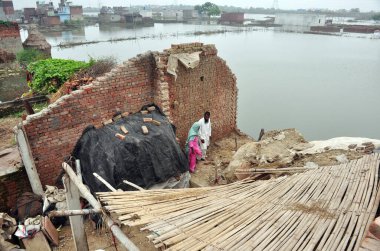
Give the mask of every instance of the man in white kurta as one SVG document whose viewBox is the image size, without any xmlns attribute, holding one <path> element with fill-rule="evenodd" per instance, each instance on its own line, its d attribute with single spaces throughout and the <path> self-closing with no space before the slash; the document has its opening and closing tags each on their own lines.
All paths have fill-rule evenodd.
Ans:
<svg viewBox="0 0 380 251">
<path fill-rule="evenodd" d="M 202 152 L 202 160 L 204 160 L 207 156 L 207 149 L 210 144 L 211 131 L 211 127 L 210 112 L 205 112 L 204 117 L 199 120 L 200 127 L 199 132 L 200 144 Z"/>
</svg>

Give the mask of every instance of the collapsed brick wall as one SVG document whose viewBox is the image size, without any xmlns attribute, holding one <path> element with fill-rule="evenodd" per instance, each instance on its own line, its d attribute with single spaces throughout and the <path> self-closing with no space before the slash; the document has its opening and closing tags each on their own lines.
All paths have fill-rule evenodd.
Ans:
<svg viewBox="0 0 380 251">
<path fill-rule="evenodd" d="M 168 86 L 169 94 L 169 102 L 165 103 L 170 105 L 169 109 L 170 111 L 170 117 L 177 127 L 177 136 L 183 145 L 186 141 L 188 132 L 193 123 L 203 117 L 205 111 L 210 111 L 212 124 L 212 134 L 213 140 L 219 139 L 236 129 L 237 95 L 236 78 L 227 65 L 225 61 L 218 57 L 216 48 L 212 45 L 204 45 L 201 43 L 190 43 L 192 44 L 174 45 L 169 49 L 160 55 L 160 61 L 166 63 L 170 54 L 189 53 L 201 51 L 199 65 L 193 69 L 186 69 L 180 62 L 177 69 L 177 79 L 166 71 L 165 67 L 162 68 L 164 74 L 163 83 Z"/>
<path fill-rule="evenodd" d="M 85 127 L 92 124 L 99 127 L 103 121 L 110 119 L 118 111 L 136 112 L 144 105 L 154 102 L 161 107 L 163 111 L 176 126 L 178 135 L 183 145 L 185 143 L 188 131 L 192 124 L 201 118 L 206 110 L 211 112 L 213 139 L 218 139 L 226 135 L 236 128 L 237 93 L 236 78 L 223 60 L 217 56 L 217 49 L 212 45 L 203 45 L 201 42 L 181 45 L 173 45 L 172 48 L 161 53 L 155 52 L 150 52 L 132 59 L 114 69 L 104 77 L 97 78 L 92 84 L 59 99 L 47 109 L 38 114 L 28 116 L 24 126 L 29 142 L 34 160 L 43 185 L 54 184 L 61 169 L 61 164 L 65 157 L 69 156 L 75 144 Z M 195 69 L 186 69 L 179 64 L 177 81 L 172 75 L 167 73 L 167 60 L 171 53 L 191 52 L 202 51 L 200 58 L 200 63 Z"/>
<path fill-rule="evenodd" d="M 0 48 L 10 53 L 16 54 L 18 51 L 22 50 L 22 46 L 19 28 L 18 24 L 14 23 L 10 23 L 8 24 L 0 24 Z"/>
<path fill-rule="evenodd" d="M 101 126 L 102 122 L 111 118 L 117 112 L 122 112 L 127 111 L 132 112 L 136 111 L 146 104 L 153 102 L 153 83 L 152 79 L 153 71 L 153 58 L 151 54 L 146 54 L 132 59 L 108 73 L 103 77 L 98 78 L 91 84 L 66 96 L 65 95 L 40 113 L 28 116 L 26 121 L 24 121 L 24 127 L 28 138 L 32 153 L 42 184 L 55 184 L 56 179 L 61 170 L 61 164 L 65 157 L 69 156 L 82 132 L 89 125 Z"/>
<path fill-rule="evenodd" d="M 20 170 L 20 171 L 0 177 L 0 212 L 7 212 L 10 208 L 14 207 L 17 199 L 22 193 L 27 192 L 31 192 L 31 188 L 25 169 Z"/>
</svg>

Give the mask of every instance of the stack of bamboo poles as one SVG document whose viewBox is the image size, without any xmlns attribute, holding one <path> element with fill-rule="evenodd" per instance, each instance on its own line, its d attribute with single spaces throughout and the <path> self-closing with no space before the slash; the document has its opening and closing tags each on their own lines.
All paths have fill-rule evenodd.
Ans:
<svg viewBox="0 0 380 251">
<path fill-rule="evenodd" d="M 98 193 L 99 198 L 107 210 L 115 214 L 122 223 L 129 226 L 141 226 L 143 230 L 150 230 L 148 237 L 158 248 L 167 248 L 171 250 L 357 250 L 378 207 L 380 198 L 379 187 L 379 174 L 380 154 L 373 154 L 340 166 L 322 167 L 299 174 L 266 181 L 241 181 L 223 186 L 175 190 L 150 190 L 127 192 Z"/>
</svg>

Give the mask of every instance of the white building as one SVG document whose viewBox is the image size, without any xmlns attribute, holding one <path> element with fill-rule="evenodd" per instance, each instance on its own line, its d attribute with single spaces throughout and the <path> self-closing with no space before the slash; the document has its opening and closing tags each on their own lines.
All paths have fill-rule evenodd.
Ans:
<svg viewBox="0 0 380 251">
<path fill-rule="evenodd" d="M 143 18 L 152 18 L 153 16 L 153 12 L 149 10 L 140 10 L 139 13 Z"/>
<path fill-rule="evenodd" d="M 282 29 L 285 31 L 300 32 L 310 31 L 310 27 L 313 26 L 325 26 L 326 19 L 326 15 L 310 14 L 304 14 L 282 13 L 278 13 L 275 18 L 275 22 L 273 23 L 277 24 L 282 25 Z"/>
<path fill-rule="evenodd" d="M 183 19 L 183 13 L 182 11 L 170 10 L 166 10 L 162 12 L 162 16 L 163 20 L 174 21 L 182 21 Z"/>
</svg>

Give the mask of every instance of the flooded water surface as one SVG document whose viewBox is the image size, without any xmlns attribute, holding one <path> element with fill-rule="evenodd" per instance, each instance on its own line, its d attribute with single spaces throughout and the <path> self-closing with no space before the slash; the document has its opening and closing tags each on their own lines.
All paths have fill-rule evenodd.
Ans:
<svg viewBox="0 0 380 251">
<path fill-rule="evenodd" d="M 175 24 L 156 24 L 152 27 L 129 29 L 121 27 L 103 27 L 91 26 L 75 32 L 50 33 L 46 34 L 48 40 L 53 46 L 63 42 L 79 41 L 104 40 L 134 37 L 139 39 L 119 42 L 105 42 L 62 49 L 54 46 L 52 52 L 53 57 L 86 60 L 90 57 L 114 56 L 121 62 L 149 50 L 158 51 L 168 48 L 173 44 L 191 42 L 214 43 L 219 51 L 218 55 L 224 59 L 236 75 L 239 90 L 238 103 L 238 128 L 256 138 L 261 128 L 269 129 L 296 128 L 309 140 L 324 139 L 340 136 L 354 136 L 380 138 L 380 40 L 364 38 L 312 35 L 276 32 L 269 30 L 247 31 L 195 36 L 192 32 L 210 30 L 235 30 L 240 28 L 218 26 Z M 211 89 L 209 95 L 215 95 Z"/>
</svg>

